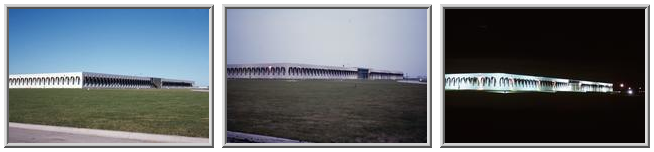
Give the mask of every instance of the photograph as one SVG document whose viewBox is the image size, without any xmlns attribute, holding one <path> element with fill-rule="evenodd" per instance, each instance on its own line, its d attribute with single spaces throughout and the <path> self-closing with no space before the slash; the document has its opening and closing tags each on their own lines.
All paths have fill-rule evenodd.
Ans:
<svg viewBox="0 0 654 152">
<path fill-rule="evenodd" d="M 506 143 L 555 143 L 559 145 L 579 143 L 597 143 L 601 144 L 617 143 L 646 145 L 648 135 L 646 97 L 647 91 L 646 74 L 650 71 L 645 67 L 649 59 L 646 55 L 647 20 L 645 6 L 636 8 L 584 7 L 575 8 L 570 6 L 558 7 L 547 7 L 535 5 L 528 7 L 470 7 L 462 6 L 443 9 L 444 100 L 443 107 L 443 143 L 490 143 L 487 145 Z"/>
<path fill-rule="evenodd" d="M 414 7 L 355 7 L 346 5 L 334 7 L 319 5 L 307 8 L 297 7 L 254 7 L 246 6 L 225 9 L 226 89 L 226 138 L 226 145 L 237 143 L 241 146 L 248 146 L 260 143 L 288 143 L 301 146 L 316 143 L 383 143 L 369 146 L 399 146 L 392 143 L 412 143 L 424 146 L 429 144 L 430 103 L 428 89 L 429 39 L 429 9 L 432 5 L 421 5 Z"/>
<path fill-rule="evenodd" d="M 154 143 L 148 146 L 164 146 L 176 143 L 189 143 L 176 145 L 211 146 L 210 86 L 211 60 L 210 39 L 211 5 L 178 9 L 171 7 L 167 8 L 145 7 L 111 7 L 107 5 L 97 5 L 93 8 L 77 7 L 47 7 L 32 5 L 22 5 L 18 7 L 9 6 L 7 13 L 8 70 L 6 111 L 8 128 L 6 132 L 7 146 L 101 146 L 105 145 L 120 146 L 136 146 Z"/>
</svg>

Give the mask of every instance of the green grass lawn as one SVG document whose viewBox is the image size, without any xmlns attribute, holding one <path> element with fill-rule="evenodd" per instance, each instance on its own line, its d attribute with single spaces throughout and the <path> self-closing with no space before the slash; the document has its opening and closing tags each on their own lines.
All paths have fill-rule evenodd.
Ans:
<svg viewBox="0 0 654 152">
<path fill-rule="evenodd" d="M 63 126 L 85 128 L 126 131 L 199 137 L 209 137 L 209 94 L 205 92 L 197 92 L 186 90 L 141 89 L 137 90 L 118 89 L 114 90 L 96 89 L 87 90 L 79 89 L 9 89 L 9 105 L 8 110 L 10 122 Z"/>
<path fill-rule="evenodd" d="M 427 141 L 427 85 L 400 83 L 392 81 L 351 80 L 347 81 L 333 80 L 301 80 L 297 81 L 281 80 L 231 80 L 227 80 L 227 130 L 265 135 L 314 142 L 340 142 L 344 143 L 361 142 L 388 142 L 423 143 Z"/>
</svg>

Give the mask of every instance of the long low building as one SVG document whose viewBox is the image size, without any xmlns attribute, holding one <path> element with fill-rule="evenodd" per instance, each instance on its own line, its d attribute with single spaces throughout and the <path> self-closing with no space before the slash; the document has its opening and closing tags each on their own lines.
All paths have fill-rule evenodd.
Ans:
<svg viewBox="0 0 654 152">
<path fill-rule="evenodd" d="M 613 92 L 613 84 L 611 83 L 597 82 L 578 80 L 534 76 L 500 73 L 462 73 L 460 74 L 445 74 L 445 90 L 476 90 L 496 92 L 514 92 L 525 91 L 548 92 L 564 91 L 571 92 Z"/>
<path fill-rule="evenodd" d="M 86 72 L 71 72 L 69 73 L 48 73 L 26 74 L 15 74 L 9 75 L 9 88 L 98 88 L 121 89 L 146 89 L 150 88 L 154 89 L 159 88 L 188 88 L 193 87 L 195 81 L 159 78 L 155 77 L 148 77 L 134 76 L 110 74 Z"/>
<path fill-rule="evenodd" d="M 267 64 L 227 64 L 227 78 L 238 79 L 370 79 L 377 80 L 381 79 L 388 80 L 392 80 L 403 79 L 403 73 L 400 71 L 394 71 L 365 68 L 355 67 L 347 67 L 329 66 L 291 63 L 271 63 Z"/>
</svg>

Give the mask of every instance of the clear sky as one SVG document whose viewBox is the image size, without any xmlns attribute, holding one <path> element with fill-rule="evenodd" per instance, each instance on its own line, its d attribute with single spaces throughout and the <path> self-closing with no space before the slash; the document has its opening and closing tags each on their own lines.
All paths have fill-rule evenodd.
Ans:
<svg viewBox="0 0 654 152">
<path fill-rule="evenodd" d="M 158 77 L 176 79 L 193 80 L 199 86 L 209 86 L 209 60 L 209 9 L 9 9 L 8 15 L 9 53 L 9 74 L 34 73 L 77 72 L 81 71 L 114 74 Z"/>
<path fill-rule="evenodd" d="M 427 36 L 427 19 L 427 9 L 227 9 L 227 64 L 265 63 L 298 63 L 354 67 L 364 67 L 387 70 L 399 70 L 412 77 L 419 76 L 426 76 L 427 70 Z"/>
</svg>

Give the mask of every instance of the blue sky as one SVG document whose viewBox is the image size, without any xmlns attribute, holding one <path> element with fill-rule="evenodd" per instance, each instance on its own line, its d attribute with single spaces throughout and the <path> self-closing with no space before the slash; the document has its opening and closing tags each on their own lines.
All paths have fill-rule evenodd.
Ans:
<svg viewBox="0 0 654 152">
<path fill-rule="evenodd" d="M 228 9 L 227 14 L 227 64 L 263 63 L 300 63 L 337 66 L 364 67 L 388 70 L 400 70 L 412 77 L 419 76 L 426 76 L 427 70 L 427 35 L 427 9 L 422 9 Z"/>
<path fill-rule="evenodd" d="M 194 80 L 198 86 L 209 86 L 209 60 L 209 14 L 208 9 L 10 9 L 8 14 L 9 54 L 9 74 L 34 73 L 69 72 L 77 72 L 81 71 L 102 73 L 157 77 L 177 79 Z"/>
</svg>

